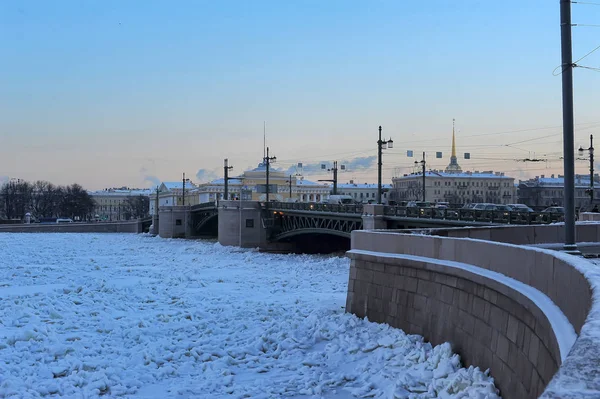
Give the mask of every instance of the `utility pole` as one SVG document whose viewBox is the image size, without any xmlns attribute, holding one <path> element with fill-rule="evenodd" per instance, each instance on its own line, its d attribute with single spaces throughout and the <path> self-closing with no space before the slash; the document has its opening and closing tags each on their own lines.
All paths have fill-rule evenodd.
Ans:
<svg viewBox="0 0 600 399">
<path fill-rule="evenodd" d="M 292 195 L 292 175 L 289 175 L 289 182 L 288 180 L 289 186 L 289 197 L 291 201 Z"/>
<path fill-rule="evenodd" d="M 415 166 L 420 163 L 422 167 L 422 201 L 425 202 L 426 200 L 426 189 L 425 185 L 426 181 L 426 163 L 425 152 L 423 152 L 423 157 L 421 161 L 415 161 Z"/>
<path fill-rule="evenodd" d="M 337 165 L 338 165 L 337 161 L 334 161 L 334 165 L 332 170 L 333 172 L 333 195 L 337 195 L 337 181 L 338 183 L 337 177 L 338 169 Z"/>
<path fill-rule="evenodd" d="M 269 170 L 270 162 L 272 161 L 276 161 L 276 157 L 270 157 L 269 154 L 269 147 L 267 147 L 266 150 L 266 155 L 263 160 L 263 162 L 266 168 L 266 202 L 268 207 L 269 201 L 269 194 L 270 190 L 269 181 Z"/>
<path fill-rule="evenodd" d="M 574 139 L 573 94 L 573 78 L 572 41 L 571 0 L 560 0 L 560 20 L 561 36 L 562 100 L 563 122 L 563 142 L 564 164 L 564 198 L 565 220 L 565 239 L 564 250 L 567 252 L 578 253 L 576 242 L 575 220 L 574 187 Z"/>
<path fill-rule="evenodd" d="M 377 204 L 382 204 L 382 199 L 381 201 L 382 192 L 381 194 L 382 188 L 382 144 L 383 144 L 381 136 L 382 131 L 382 127 L 380 125 L 379 128 L 379 136 L 377 144 L 378 144 L 378 186 L 376 200 Z"/>
<path fill-rule="evenodd" d="M 377 199 L 377 204 L 383 204 L 381 199 L 382 195 L 382 149 L 389 148 L 393 148 L 393 141 L 391 138 L 386 141 L 381 139 L 382 128 L 383 127 L 379 126 L 379 138 L 377 142 L 378 148 L 378 187 L 376 201 Z"/>
<path fill-rule="evenodd" d="M 338 172 L 338 162 L 334 160 L 333 167 L 327 171 L 333 171 L 333 179 L 319 179 L 318 181 L 332 182 L 333 184 L 332 195 L 337 195 Z M 342 169 L 346 168 L 344 167 L 346 166 L 342 165 Z"/>
<path fill-rule="evenodd" d="M 589 155 L 589 160 L 590 164 L 589 168 L 590 174 L 590 188 L 586 190 L 586 193 L 590 195 L 590 205 L 593 205 L 594 197 L 594 155 L 593 140 L 593 136 L 594 135 L 590 134 L 590 147 L 587 149 L 580 147 L 578 151 L 579 155 L 583 155 L 585 150 L 587 150 Z"/>
<path fill-rule="evenodd" d="M 590 134 L 590 145 L 589 149 L 590 165 L 590 204 L 593 205 L 594 199 L 594 155 L 593 140 L 593 136 L 594 135 Z"/>
<path fill-rule="evenodd" d="M 185 172 L 183 172 L 182 185 L 182 206 L 185 206 L 185 185 L 188 180 L 189 182 L 189 179 L 186 179 L 185 176 Z"/>
<path fill-rule="evenodd" d="M 156 191 L 155 209 L 155 213 L 158 220 L 159 210 L 159 187 L 157 184 Z"/>
<path fill-rule="evenodd" d="M 229 166 L 228 163 L 228 159 L 224 159 L 224 194 L 223 199 L 226 200 L 228 199 L 228 183 L 229 179 L 228 174 L 229 170 L 233 169 L 233 166 Z"/>
<path fill-rule="evenodd" d="M 426 200 L 426 186 L 425 188 L 426 180 L 426 167 L 425 152 L 423 152 L 422 167 L 422 182 L 423 186 L 422 190 L 423 202 L 427 201 Z"/>
</svg>

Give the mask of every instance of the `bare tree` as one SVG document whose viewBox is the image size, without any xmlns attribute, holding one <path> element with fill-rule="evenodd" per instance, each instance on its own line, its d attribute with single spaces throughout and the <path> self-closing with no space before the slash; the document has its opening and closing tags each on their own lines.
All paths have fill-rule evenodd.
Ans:
<svg viewBox="0 0 600 399">
<path fill-rule="evenodd" d="M 135 218 L 143 218 L 149 214 L 149 197 L 141 195 L 137 196 L 131 196 L 127 198 L 124 205 L 125 207 L 124 213 L 126 219 Z"/>
<path fill-rule="evenodd" d="M 60 188 L 47 181 L 35 181 L 33 185 L 32 212 L 34 216 L 38 218 L 43 217 L 49 217 L 58 216 L 58 207 L 62 191 Z"/>
</svg>

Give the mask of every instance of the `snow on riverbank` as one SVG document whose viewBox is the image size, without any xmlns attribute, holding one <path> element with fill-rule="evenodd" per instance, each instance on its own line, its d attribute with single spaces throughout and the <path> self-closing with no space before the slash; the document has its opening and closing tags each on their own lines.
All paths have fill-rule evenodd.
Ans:
<svg viewBox="0 0 600 399">
<path fill-rule="evenodd" d="M 349 262 L 346 258 L 265 254 L 199 241 L 167 240 L 138 235 L 48 234 L 0 234 L 0 397 L 44 397 L 229 398 L 347 398 L 362 397 L 385 398 L 497 398 L 492 380 L 477 368 L 460 369 L 458 356 L 452 354 L 449 344 L 432 347 L 417 336 L 406 336 L 402 331 L 344 314 Z"/>
</svg>

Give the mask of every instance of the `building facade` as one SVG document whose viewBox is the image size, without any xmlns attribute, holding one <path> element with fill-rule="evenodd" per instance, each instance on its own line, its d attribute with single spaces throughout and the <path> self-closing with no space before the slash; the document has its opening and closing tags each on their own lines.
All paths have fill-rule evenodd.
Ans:
<svg viewBox="0 0 600 399">
<path fill-rule="evenodd" d="M 337 189 L 339 195 L 348 195 L 354 198 L 355 202 L 366 203 L 375 203 L 377 195 L 378 185 L 369 183 L 358 184 L 351 180 L 349 183 L 343 184 L 338 184 Z M 392 188 L 392 184 L 382 184 L 382 203 L 387 204 L 389 199 L 389 195 Z"/>
<path fill-rule="evenodd" d="M 307 180 L 303 176 L 287 175 L 284 171 L 269 167 L 269 184 L 271 188 L 268 199 L 278 201 L 305 202 L 320 202 L 327 198 L 331 189 L 329 185 Z M 241 175 L 229 179 L 228 188 L 228 195 L 230 199 L 239 199 L 257 201 L 266 201 L 266 167 L 261 163 L 256 168 L 246 171 Z M 197 193 L 200 203 L 224 199 L 224 178 L 199 185 Z"/>
<path fill-rule="evenodd" d="M 419 173 L 406 174 L 392 179 L 393 184 L 392 199 L 399 201 L 427 201 L 435 203 L 440 202 L 447 202 L 455 206 L 471 203 L 484 203 L 507 204 L 516 202 L 516 190 L 513 177 L 506 176 L 500 172 L 486 171 L 464 172 L 458 163 L 456 152 L 455 130 L 453 125 L 452 138 L 452 148 L 450 161 L 445 170 L 432 170 Z M 468 154 L 464 154 L 466 159 Z"/>
<path fill-rule="evenodd" d="M 425 172 L 425 201 L 434 202 L 447 202 L 453 205 L 461 205 L 471 203 L 486 203 L 507 204 L 516 202 L 516 192 L 514 184 L 514 178 L 506 176 L 502 173 L 489 171 L 483 172 L 472 172 L 450 173 L 433 170 Z M 393 186 L 394 198 L 398 201 L 423 201 L 423 173 L 413 173 L 399 177 L 393 178 Z"/>
<path fill-rule="evenodd" d="M 95 216 L 101 220 L 108 221 L 118 221 L 130 219 L 129 211 L 128 200 L 136 196 L 140 196 L 149 197 L 152 191 L 148 189 L 130 189 L 122 188 L 120 189 L 108 189 L 97 191 L 90 191 L 89 193 L 95 202 L 96 205 L 94 210 Z"/>
<path fill-rule="evenodd" d="M 544 174 L 531 179 L 519 181 L 518 188 L 518 192 L 519 202 L 538 210 L 551 206 L 564 206 L 564 178 L 562 175 L 546 177 Z M 575 175 L 575 208 L 585 208 L 592 207 L 591 200 L 589 191 L 590 187 L 590 180 L 589 175 Z M 594 177 L 594 198 L 599 198 L 600 194 L 600 177 L 597 173 Z"/>
</svg>

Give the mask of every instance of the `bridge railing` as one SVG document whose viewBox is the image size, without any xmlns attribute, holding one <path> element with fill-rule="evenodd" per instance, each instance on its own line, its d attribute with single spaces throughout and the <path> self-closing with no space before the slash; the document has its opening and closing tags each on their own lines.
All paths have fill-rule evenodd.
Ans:
<svg viewBox="0 0 600 399">
<path fill-rule="evenodd" d="M 271 202 L 268 205 L 269 209 L 284 210 L 297 210 L 321 212 L 348 213 L 346 214 L 362 214 L 364 205 L 360 204 L 345 205 L 339 204 L 315 203 Z"/>
<path fill-rule="evenodd" d="M 446 220 L 469 221 L 489 223 L 510 224 L 547 224 L 562 221 L 564 215 L 555 213 L 506 211 L 496 210 L 456 209 L 444 209 L 432 207 L 428 208 L 389 206 L 384 206 L 384 215 L 391 216 L 411 218 L 437 219 Z"/>
<path fill-rule="evenodd" d="M 190 208 L 191 211 L 203 209 L 217 208 L 217 202 L 215 201 L 209 201 L 211 202 L 199 203 L 201 204 L 192 205 Z"/>
</svg>

